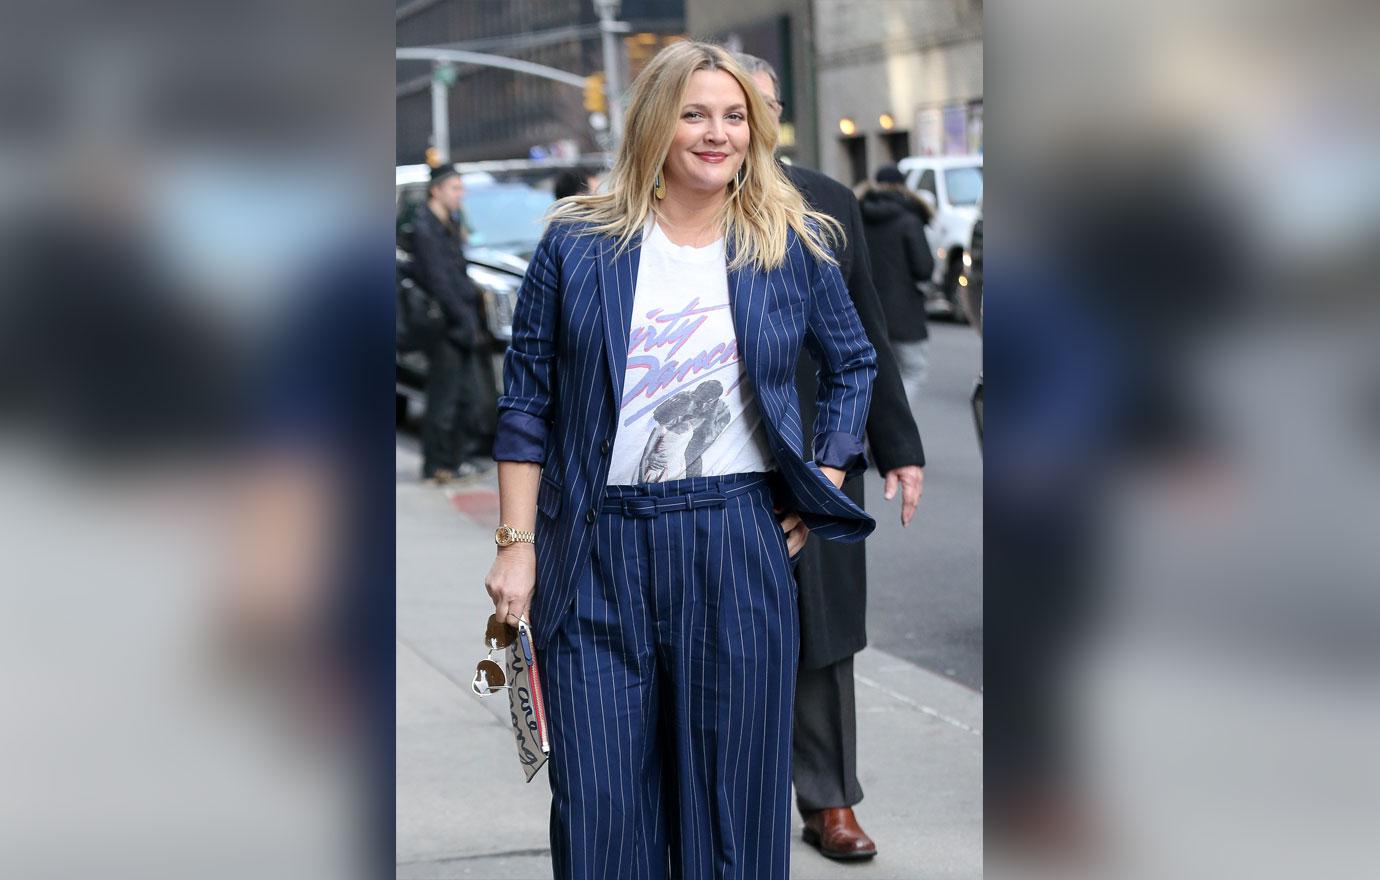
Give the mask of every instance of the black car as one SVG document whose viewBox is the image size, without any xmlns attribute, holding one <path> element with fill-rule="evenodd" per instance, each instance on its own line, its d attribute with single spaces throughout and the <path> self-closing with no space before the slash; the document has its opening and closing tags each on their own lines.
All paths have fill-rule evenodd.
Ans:
<svg viewBox="0 0 1380 880">
<path fill-rule="evenodd" d="M 981 332 L 983 277 L 983 216 L 980 212 L 974 225 L 970 250 L 962 257 L 963 271 L 958 281 L 960 294 L 959 301 L 970 325 Z"/>
</svg>

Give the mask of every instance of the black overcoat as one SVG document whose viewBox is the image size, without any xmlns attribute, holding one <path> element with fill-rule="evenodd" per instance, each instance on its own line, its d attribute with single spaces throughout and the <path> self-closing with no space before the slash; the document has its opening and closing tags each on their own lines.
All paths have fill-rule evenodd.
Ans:
<svg viewBox="0 0 1380 880">
<path fill-rule="evenodd" d="M 483 330 L 481 295 L 467 275 L 468 266 L 461 238 L 456 228 L 443 223 L 425 204 L 418 209 L 414 222 L 414 277 L 438 302 L 446 315 L 448 337 L 464 349 L 482 348 L 488 342 Z"/>
<path fill-rule="evenodd" d="M 866 430 L 872 460 L 882 472 L 906 465 L 925 465 L 922 442 L 907 400 L 890 344 L 883 311 L 871 278 L 868 254 L 858 202 L 849 188 L 819 172 L 794 166 L 782 167 L 813 209 L 827 214 L 842 223 L 845 239 L 836 252 L 849 293 L 866 332 L 877 353 L 877 372 Z M 801 667 L 815 670 L 851 656 L 866 646 L 866 557 L 863 543 L 849 544 L 809 539 L 797 567 L 801 629 Z M 813 423 L 817 382 L 813 360 L 803 355 L 797 372 L 802 421 L 807 426 Z M 842 490 L 855 502 L 863 506 L 863 477 L 859 475 L 846 479 Z"/>
</svg>

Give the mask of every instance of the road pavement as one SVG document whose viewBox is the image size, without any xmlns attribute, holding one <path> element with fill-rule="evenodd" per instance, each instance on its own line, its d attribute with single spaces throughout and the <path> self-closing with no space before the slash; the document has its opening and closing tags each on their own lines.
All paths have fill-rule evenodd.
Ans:
<svg viewBox="0 0 1380 880">
<path fill-rule="evenodd" d="M 924 442 L 927 460 L 924 494 L 915 518 L 904 530 L 899 524 L 899 499 L 887 503 L 883 498 L 883 479 L 872 469 L 866 478 L 866 506 L 878 521 L 878 529 L 867 539 L 869 644 L 975 689 L 982 690 L 982 459 L 973 424 L 970 398 L 981 363 L 981 340 L 969 326 L 931 321 L 930 377 L 914 413 Z"/>
<path fill-rule="evenodd" d="M 477 698 L 468 690 L 475 663 L 485 655 L 481 647 L 483 624 L 492 608 L 481 582 L 493 557 L 492 530 L 497 519 L 497 497 L 492 477 L 445 491 L 417 483 L 418 460 L 411 440 L 399 439 L 397 460 L 397 877 L 401 880 L 550 877 L 547 768 L 527 785 L 517 761 L 504 697 Z M 888 652 L 875 636 L 874 645 L 857 656 L 859 774 L 866 796 L 857 814 L 879 844 L 880 856 L 866 864 L 839 864 L 824 859 L 799 840 L 799 818 L 794 819 L 792 878 L 980 878 L 982 874 L 982 698 L 976 691 Z M 873 569 L 874 598 L 895 593 Z M 890 624 L 879 627 L 891 639 Z"/>
</svg>

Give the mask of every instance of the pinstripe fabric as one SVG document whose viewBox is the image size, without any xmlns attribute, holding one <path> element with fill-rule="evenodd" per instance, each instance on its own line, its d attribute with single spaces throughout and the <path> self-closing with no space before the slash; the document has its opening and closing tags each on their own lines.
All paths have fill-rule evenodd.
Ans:
<svg viewBox="0 0 1380 880">
<path fill-rule="evenodd" d="M 551 762 L 553 863 L 556 878 L 653 880 L 665 877 L 770 880 L 789 876 L 791 714 L 799 642 L 795 588 L 781 531 L 771 508 L 771 491 L 763 475 L 732 475 L 608 489 L 611 495 L 667 497 L 733 486 L 747 490 L 718 507 L 668 512 L 645 518 L 601 512 L 595 525 L 592 564 L 581 568 L 573 608 L 552 636 L 543 658 L 552 740 Z"/>
<path fill-rule="evenodd" d="M 620 253 L 611 239 L 570 226 L 551 227 L 535 251 L 515 308 L 512 343 L 506 356 L 495 459 L 543 464 L 537 528 L 538 584 L 532 614 L 539 649 L 547 643 L 575 600 L 575 586 L 587 567 L 605 486 L 626 364 L 629 326 L 641 241 Z M 861 451 L 876 359 L 836 268 L 814 260 L 791 232 L 785 263 L 769 273 L 750 268 L 728 272 L 733 320 L 749 381 L 753 384 L 771 449 L 787 488 L 787 502 L 821 539 L 860 541 L 874 528 L 873 520 L 820 473 L 818 463 L 855 471 L 865 467 Z M 806 462 L 794 373 L 802 346 L 809 348 L 821 365 L 818 414 L 814 428 L 815 462 Z"/>
</svg>

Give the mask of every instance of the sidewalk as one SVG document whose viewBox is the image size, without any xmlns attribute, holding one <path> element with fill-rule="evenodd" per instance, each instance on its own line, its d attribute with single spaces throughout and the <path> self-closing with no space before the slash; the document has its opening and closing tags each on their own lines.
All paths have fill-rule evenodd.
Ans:
<svg viewBox="0 0 1380 880">
<path fill-rule="evenodd" d="M 498 516 L 494 479 L 446 491 L 417 483 L 413 454 L 399 448 L 397 468 L 397 877 L 401 880 L 440 880 L 444 878 L 550 878 L 547 767 L 526 785 L 516 759 L 505 697 L 476 698 L 468 689 L 475 662 L 484 655 L 480 645 L 483 623 L 493 608 L 481 584 L 493 556 L 492 532 Z M 879 856 L 868 863 L 844 864 L 829 861 L 801 842 L 796 815 L 791 876 L 802 880 L 900 878 L 980 878 L 982 874 L 982 696 L 948 680 L 871 648 L 856 657 L 859 771 L 866 798 L 857 808 L 859 819 L 879 845 Z"/>
</svg>

